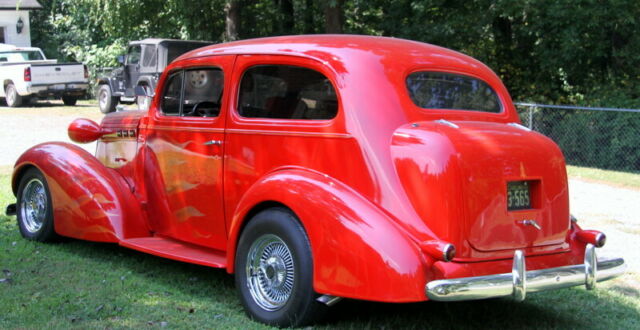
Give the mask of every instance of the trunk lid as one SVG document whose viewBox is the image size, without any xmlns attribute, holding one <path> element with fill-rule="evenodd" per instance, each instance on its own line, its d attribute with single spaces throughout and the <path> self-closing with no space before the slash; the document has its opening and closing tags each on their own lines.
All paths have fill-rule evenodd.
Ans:
<svg viewBox="0 0 640 330">
<path fill-rule="evenodd" d="M 507 250 L 563 244 L 569 227 L 567 178 L 564 159 L 557 145 L 544 136 L 518 125 L 500 123 L 465 121 L 448 122 L 444 121 L 431 121 L 402 127 L 395 132 L 392 144 L 392 153 L 398 174 L 408 196 L 417 212 L 429 227 L 441 238 L 455 244 L 461 257 L 473 257 L 474 251 L 481 252 Z M 518 210 L 509 210 L 507 188 L 509 182 L 526 181 L 530 192 L 531 206 Z"/>
</svg>

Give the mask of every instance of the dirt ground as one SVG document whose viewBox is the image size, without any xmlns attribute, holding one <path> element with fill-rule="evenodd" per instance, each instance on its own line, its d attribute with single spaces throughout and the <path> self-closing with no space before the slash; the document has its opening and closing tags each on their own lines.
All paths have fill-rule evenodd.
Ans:
<svg viewBox="0 0 640 330">
<path fill-rule="evenodd" d="M 599 251 L 599 256 L 624 256 L 631 272 L 640 273 L 640 190 L 636 190 L 610 186 L 605 184 L 588 182 L 573 178 L 570 181 L 571 211 L 579 220 L 579 224 L 586 229 L 600 229 L 608 235 L 607 245 Z M 81 101 L 77 107 L 66 107 L 59 100 L 49 102 L 40 102 L 30 107 L 16 108 L 0 107 L 0 121 L 5 127 L 0 133 L 0 167 L 9 167 L 13 165 L 20 154 L 30 147 L 39 143 L 49 141 L 62 141 L 71 142 L 67 135 L 67 128 L 70 122 L 77 118 L 83 117 L 99 122 L 103 116 L 94 102 Z M 95 150 L 95 143 L 81 145 L 92 154 Z"/>
</svg>

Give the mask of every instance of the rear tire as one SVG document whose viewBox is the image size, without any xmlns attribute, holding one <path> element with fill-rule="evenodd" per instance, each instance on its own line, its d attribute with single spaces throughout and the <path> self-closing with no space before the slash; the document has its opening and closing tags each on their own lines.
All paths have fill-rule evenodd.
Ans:
<svg viewBox="0 0 640 330">
<path fill-rule="evenodd" d="M 63 103 L 67 106 L 75 106 L 77 102 L 77 97 L 73 96 L 69 96 L 63 95 L 62 97 Z"/>
<path fill-rule="evenodd" d="M 111 88 L 106 84 L 101 84 L 98 93 L 98 100 L 100 111 L 105 114 L 115 111 L 116 105 L 118 104 L 119 98 L 114 96 L 113 98 Z"/>
<path fill-rule="evenodd" d="M 27 239 L 43 242 L 54 241 L 61 237 L 55 233 L 54 227 L 52 202 L 49 188 L 46 180 L 42 173 L 36 168 L 29 168 L 21 178 L 17 193 L 17 207 L 16 214 L 20 232 L 23 237 Z"/>
<path fill-rule="evenodd" d="M 8 84 L 5 90 L 6 102 L 9 107 L 19 107 L 22 103 L 23 99 L 22 98 L 18 93 L 16 88 L 15 88 L 14 84 L 10 83 L 11 84 Z"/>
<path fill-rule="evenodd" d="M 243 231 L 238 244 L 235 265 L 235 273 L 236 288 L 245 311 L 250 318 L 271 325 L 282 327 L 298 327 L 316 322 L 326 313 L 327 307 L 316 300 L 319 295 L 313 291 L 313 263 L 310 245 L 306 233 L 293 213 L 283 208 L 272 208 L 260 212 L 251 219 Z"/>
</svg>

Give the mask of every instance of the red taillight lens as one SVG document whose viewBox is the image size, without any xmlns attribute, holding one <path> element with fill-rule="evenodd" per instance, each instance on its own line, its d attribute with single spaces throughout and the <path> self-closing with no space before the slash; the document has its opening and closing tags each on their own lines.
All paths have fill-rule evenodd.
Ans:
<svg viewBox="0 0 640 330">
<path fill-rule="evenodd" d="M 593 230 L 581 230 L 576 233 L 578 239 L 583 242 L 594 245 L 596 247 L 600 247 L 604 246 L 606 242 L 606 238 L 605 234 L 599 231 Z"/>
<path fill-rule="evenodd" d="M 435 240 L 430 241 L 421 242 L 420 246 L 422 250 L 437 260 L 441 260 L 447 262 L 452 260 L 455 256 L 456 250 L 454 245 L 443 241 Z"/>
<path fill-rule="evenodd" d="M 30 67 L 26 67 L 24 70 L 24 81 L 26 82 L 30 82 L 31 80 L 31 71 Z"/>
<path fill-rule="evenodd" d="M 84 67 L 84 78 L 87 79 L 89 78 L 89 73 L 88 68 L 85 64 Z"/>
</svg>

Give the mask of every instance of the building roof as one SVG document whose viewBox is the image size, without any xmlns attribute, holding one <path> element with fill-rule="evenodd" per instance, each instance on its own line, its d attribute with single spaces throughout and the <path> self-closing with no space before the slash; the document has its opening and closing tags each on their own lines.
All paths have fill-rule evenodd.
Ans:
<svg viewBox="0 0 640 330">
<path fill-rule="evenodd" d="M 39 4 L 37 0 L 0 0 L 0 10 L 16 10 L 17 7 L 21 10 L 26 9 L 41 9 L 43 8 L 41 4 Z"/>
</svg>

